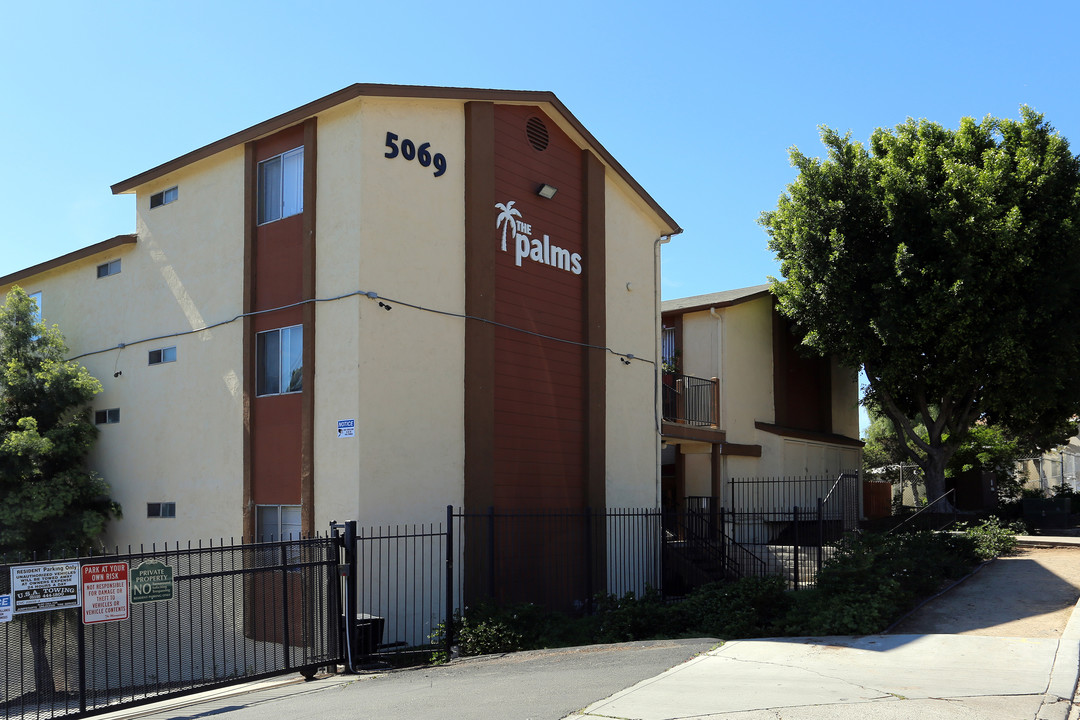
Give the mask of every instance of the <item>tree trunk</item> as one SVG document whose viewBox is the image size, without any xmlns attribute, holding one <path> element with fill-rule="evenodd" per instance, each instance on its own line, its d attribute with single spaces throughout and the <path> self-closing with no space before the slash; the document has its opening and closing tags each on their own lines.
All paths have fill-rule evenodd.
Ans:
<svg viewBox="0 0 1080 720">
<path fill-rule="evenodd" d="M 26 621 L 30 645 L 32 650 L 35 687 L 39 698 L 51 697 L 56 691 L 55 684 L 47 652 L 45 630 L 47 619 L 46 615 L 38 612 L 27 616 Z"/>
<path fill-rule="evenodd" d="M 944 497 L 947 491 L 945 480 L 945 467 L 947 463 L 947 457 L 946 448 L 938 446 L 931 448 L 927 454 L 926 465 L 923 469 L 926 483 L 927 503 L 934 503 L 933 508 L 930 512 L 951 513 L 955 511 L 952 495 Z"/>
</svg>

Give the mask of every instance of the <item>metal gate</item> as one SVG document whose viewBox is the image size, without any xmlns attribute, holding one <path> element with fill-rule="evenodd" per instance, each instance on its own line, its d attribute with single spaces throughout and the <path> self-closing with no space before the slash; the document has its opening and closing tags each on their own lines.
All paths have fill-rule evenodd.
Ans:
<svg viewBox="0 0 1080 720">
<path fill-rule="evenodd" d="M 152 568 L 159 578 L 171 575 L 171 582 L 146 583 L 129 594 L 128 618 L 86 625 L 79 607 L 19 613 L 0 625 L 0 675 L 4 694 L 0 698 L 0 718 L 58 718 L 90 715 L 285 673 L 314 674 L 318 668 L 341 663 L 339 541 L 329 537 L 265 543 L 190 547 L 110 554 L 63 561 L 52 560 L 0 565 L 0 595 L 10 594 L 14 577 L 48 576 L 50 565 L 128 565 L 129 578 L 142 568 Z M 25 589 L 19 597 L 29 604 Z"/>
</svg>

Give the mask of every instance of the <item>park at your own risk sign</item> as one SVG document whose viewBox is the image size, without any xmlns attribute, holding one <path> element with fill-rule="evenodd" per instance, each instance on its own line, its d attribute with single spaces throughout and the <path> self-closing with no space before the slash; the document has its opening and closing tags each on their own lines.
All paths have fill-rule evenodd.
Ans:
<svg viewBox="0 0 1080 720">
<path fill-rule="evenodd" d="M 88 624 L 128 619 L 130 610 L 129 593 L 129 566 L 127 562 L 114 562 L 83 565 L 81 571 L 83 623 Z"/>
</svg>

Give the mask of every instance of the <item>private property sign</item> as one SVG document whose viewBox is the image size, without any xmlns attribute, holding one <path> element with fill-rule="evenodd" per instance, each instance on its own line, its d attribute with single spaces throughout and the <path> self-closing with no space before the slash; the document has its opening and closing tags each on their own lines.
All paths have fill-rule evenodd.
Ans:
<svg viewBox="0 0 1080 720">
<path fill-rule="evenodd" d="M 82 565 L 83 623 L 88 624 L 128 619 L 130 606 L 128 591 L 129 567 L 127 562 Z"/>
</svg>

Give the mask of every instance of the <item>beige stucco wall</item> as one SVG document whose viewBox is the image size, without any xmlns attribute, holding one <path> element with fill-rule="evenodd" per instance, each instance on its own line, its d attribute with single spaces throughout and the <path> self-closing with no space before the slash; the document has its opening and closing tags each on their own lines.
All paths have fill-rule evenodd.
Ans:
<svg viewBox="0 0 1080 720">
<path fill-rule="evenodd" d="M 231 319 L 239 312 L 243 250 L 242 189 L 242 150 L 223 153 L 154 183 L 137 196 L 138 241 L 20 282 L 28 292 L 42 291 L 45 322 L 59 325 L 67 340 L 71 357 L 94 352 L 79 359 L 104 387 L 91 406 L 95 409 L 120 408 L 121 423 L 98 426 L 101 433 L 88 462 L 111 485 L 111 496 L 124 507 L 124 518 L 111 526 L 105 542 L 122 545 L 205 538 L 240 537 L 242 497 L 241 416 L 241 322 L 190 334 L 191 330 Z M 176 502 L 176 519 L 146 518 L 146 502 Z M 178 185 L 178 201 L 150 210 L 148 194 Z M 168 346 L 177 347 L 177 362 L 148 366 L 148 351 Z M 96 265 L 120 258 L 121 274 L 97 279 Z M 157 340 L 151 338 L 177 333 L 190 333 Z"/>
<path fill-rule="evenodd" d="M 706 310 L 683 315 L 682 370 L 687 374 L 705 378 L 718 377 L 721 382 L 720 429 L 725 431 L 727 443 L 761 446 L 761 457 L 726 455 L 721 460 L 722 478 L 776 477 L 802 475 L 828 475 L 860 467 L 860 450 L 821 441 L 787 437 L 759 430 L 754 423 L 775 423 L 775 403 L 773 377 L 772 303 L 768 296 L 717 309 L 715 315 Z M 857 374 L 834 363 L 832 369 L 832 420 L 834 433 L 853 438 L 859 435 Z M 711 469 L 707 445 L 688 443 L 681 446 L 686 458 L 685 495 L 709 495 L 711 486 Z"/>
<path fill-rule="evenodd" d="M 637 358 L 626 365 L 616 356 L 607 353 L 606 462 L 606 498 L 608 507 L 624 508 L 655 507 L 659 504 L 659 441 L 656 410 L 656 365 L 645 360 L 656 360 L 658 352 L 657 240 L 664 229 L 635 203 L 622 186 L 611 181 L 609 172 L 605 192 L 606 218 L 606 294 L 607 346 L 618 352 L 632 354 Z"/>
<path fill-rule="evenodd" d="M 323 528 L 331 520 L 356 519 L 362 524 L 438 521 L 445 516 L 445 506 L 463 504 L 464 450 L 464 320 L 409 307 L 405 303 L 458 314 L 464 313 L 464 116 L 461 102 L 364 99 L 345 104 L 319 117 L 319 174 L 317 295 L 327 297 L 363 290 L 388 298 L 389 312 L 372 299 L 356 297 L 318 305 L 316 346 L 315 485 L 316 527 Z M 445 155 L 448 170 L 438 178 L 414 161 L 384 158 L 387 130 Z M 356 438 L 337 439 L 336 422 L 342 419 L 356 419 Z"/>
</svg>

